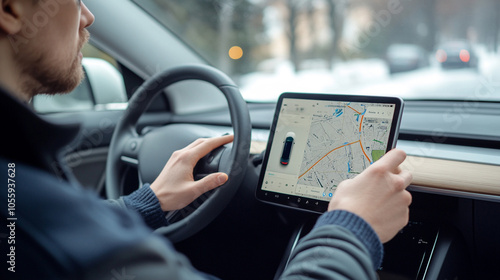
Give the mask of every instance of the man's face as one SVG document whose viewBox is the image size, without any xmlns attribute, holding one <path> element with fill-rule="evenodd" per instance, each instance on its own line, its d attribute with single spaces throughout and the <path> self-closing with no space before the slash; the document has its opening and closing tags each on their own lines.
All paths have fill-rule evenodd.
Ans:
<svg viewBox="0 0 500 280">
<path fill-rule="evenodd" d="M 21 32 L 11 38 L 11 44 L 16 54 L 16 60 L 20 65 L 22 73 L 22 90 L 32 96 L 41 93 L 52 94 L 69 92 L 75 88 L 81 81 L 83 77 L 83 71 L 81 63 L 82 57 L 81 51 L 82 47 L 89 37 L 88 32 L 85 28 L 93 23 L 94 17 L 82 2 L 78 0 L 38 0 L 32 5 L 23 21 L 24 27 Z"/>
</svg>

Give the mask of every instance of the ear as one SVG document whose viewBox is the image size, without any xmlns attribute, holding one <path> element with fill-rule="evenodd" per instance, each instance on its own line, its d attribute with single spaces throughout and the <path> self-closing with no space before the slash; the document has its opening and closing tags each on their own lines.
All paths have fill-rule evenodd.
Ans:
<svg viewBox="0 0 500 280">
<path fill-rule="evenodd" d="M 15 0 L 0 0 L 0 30 L 7 34 L 12 35 L 17 33 L 21 31 L 22 25 L 22 17 L 23 5 L 23 1 Z"/>
</svg>

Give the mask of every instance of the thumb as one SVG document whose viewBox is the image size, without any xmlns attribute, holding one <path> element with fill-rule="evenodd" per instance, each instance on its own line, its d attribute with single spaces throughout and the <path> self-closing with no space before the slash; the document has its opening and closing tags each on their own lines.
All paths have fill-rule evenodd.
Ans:
<svg viewBox="0 0 500 280">
<path fill-rule="evenodd" d="M 196 182 L 203 192 L 206 192 L 215 188 L 225 183 L 228 179 L 228 175 L 224 173 L 220 172 L 219 173 L 215 173 L 208 175 L 205 177 L 201 179 Z"/>
</svg>

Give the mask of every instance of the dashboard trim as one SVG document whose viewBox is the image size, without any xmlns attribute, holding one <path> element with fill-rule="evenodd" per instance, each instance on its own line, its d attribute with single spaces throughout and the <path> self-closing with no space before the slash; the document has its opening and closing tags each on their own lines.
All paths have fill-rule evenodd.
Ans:
<svg viewBox="0 0 500 280">
<path fill-rule="evenodd" d="M 437 189 L 472 193 L 477 194 L 500 196 L 500 166 L 459 161 L 430 158 L 426 157 L 412 156 L 409 155 L 401 167 L 410 171 L 413 175 L 412 185 Z"/>
</svg>

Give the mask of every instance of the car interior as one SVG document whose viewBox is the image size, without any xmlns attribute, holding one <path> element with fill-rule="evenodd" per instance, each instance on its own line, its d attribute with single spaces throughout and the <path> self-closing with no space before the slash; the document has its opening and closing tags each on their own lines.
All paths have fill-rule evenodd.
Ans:
<svg viewBox="0 0 500 280">
<path fill-rule="evenodd" d="M 500 41 L 500 2 L 493 0 L 430 0 L 426 1 L 364 0 L 302 0 L 252 1 L 241 0 L 183 1 L 145 0 L 84 0 L 96 19 L 89 29 L 92 38 L 84 50 L 83 64 L 86 78 L 70 95 L 38 96 L 31 101 L 34 109 L 45 118 L 61 124 L 78 123 L 82 127 L 78 139 L 64 150 L 66 161 L 83 187 L 93 190 L 105 199 L 127 194 L 156 178 L 171 154 L 198 138 L 235 134 L 234 143 L 214 151 L 201 160 L 195 170 L 195 179 L 218 170 L 228 170 L 230 179 L 227 185 L 203 195 L 186 208 L 165 214 L 171 225 L 156 231 L 172 241 L 176 249 L 186 255 L 197 269 L 224 279 L 277 279 L 281 275 L 298 240 L 310 231 L 319 214 L 263 203 L 255 195 L 279 95 L 286 91 L 323 94 L 356 94 L 401 97 L 405 103 L 396 147 L 409 154 L 402 168 L 412 171 L 410 221 L 393 239 L 384 245 L 384 260 L 377 272 L 380 279 L 497 279 L 500 274 L 500 89 Z M 411 60 L 411 53 L 400 54 L 409 65 L 388 65 L 394 62 L 384 58 L 391 44 L 416 45 L 419 61 Z M 449 41 L 465 41 L 454 67 L 443 67 L 443 45 Z M 279 152 L 285 167 L 296 145 L 296 133 L 283 138 L 288 148 Z M 243 58 L 231 59 L 230 47 L 239 44 L 243 49 Z M 448 61 L 456 58 L 448 51 Z M 333 56 L 329 56 L 329 49 L 335 49 Z M 331 28 L 335 35 L 325 32 Z"/>
</svg>

